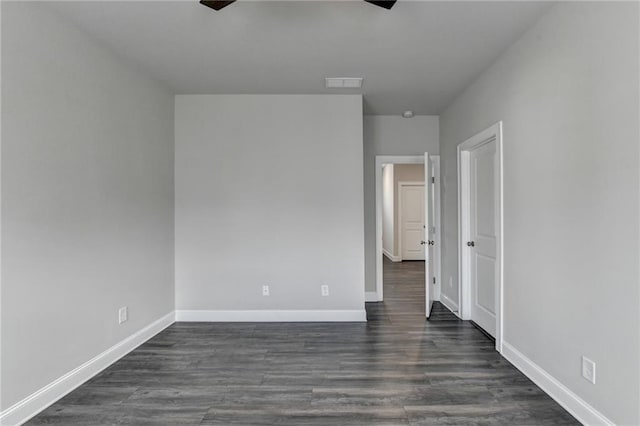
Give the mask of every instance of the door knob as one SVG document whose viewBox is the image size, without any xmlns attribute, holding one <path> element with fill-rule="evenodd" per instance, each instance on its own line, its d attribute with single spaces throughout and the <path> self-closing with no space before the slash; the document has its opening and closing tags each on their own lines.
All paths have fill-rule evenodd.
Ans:
<svg viewBox="0 0 640 426">
<path fill-rule="evenodd" d="M 420 244 L 423 245 L 427 244 L 427 242 L 425 241 L 421 241 Z"/>
<path fill-rule="evenodd" d="M 431 240 L 429 241 L 428 242 L 429 245 L 433 245 L 436 243 L 432 240 Z"/>
<path fill-rule="evenodd" d="M 476 246 L 475 245 L 475 242 L 473 241 L 469 241 L 471 242 L 467 242 L 467 246 L 472 247 Z"/>
</svg>

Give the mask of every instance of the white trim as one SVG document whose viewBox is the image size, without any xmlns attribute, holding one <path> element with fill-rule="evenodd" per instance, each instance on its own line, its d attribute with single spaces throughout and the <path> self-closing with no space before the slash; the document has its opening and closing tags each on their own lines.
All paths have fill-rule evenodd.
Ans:
<svg viewBox="0 0 640 426">
<path fill-rule="evenodd" d="M 401 262 L 402 260 L 403 259 L 399 256 L 396 256 L 390 253 L 385 249 L 383 247 L 383 255 L 387 257 L 390 261 L 395 262 Z"/>
<path fill-rule="evenodd" d="M 460 317 L 458 304 L 450 298 L 445 294 L 441 292 L 441 297 L 440 302 L 446 307 L 454 314 L 459 317 Z"/>
<path fill-rule="evenodd" d="M 175 322 L 175 312 L 171 312 L 116 344 L 110 348 L 69 372 L 0 413 L 0 425 L 20 425 L 27 421 L 81 385 L 94 376 Z"/>
<path fill-rule="evenodd" d="M 425 255 L 420 259 L 405 259 L 403 253 L 403 237 L 402 239 L 403 231 L 403 201 L 402 188 L 405 186 L 418 186 L 423 187 L 423 193 L 424 191 L 426 177 L 424 181 L 398 181 L 397 189 L 398 189 L 398 232 L 397 231 L 398 239 L 399 255 L 400 261 L 405 260 L 426 260 L 426 248 L 425 251 Z"/>
<path fill-rule="evenodd" d="M 191 322 L 366 322 L 366 312 L 363 308 L 362 310 L 176 310 L 176 321 Z"/>
<path fill-rule="evenodd" d="M 391 226 L 390 235 L 387 236 L 386 244 L 390 246 L 390 250 L 385 249 L 384 244 L 385 246 L 384 235 L 383 237 L 383 253 L 391 260 L 401 262 L 402 260 L 401 256 L 395 256 L 395 247 L 396 243 L 395 238 L 395 191 L 393 183 L 395 174 L 394 168 L 394 164 L 384 164 L 382 167 L 382 178 L 383 182 L 382 195 L 383 212 L 382 216 L 383 222 L 383 234 L 384 234 L 385 222 Z M 385 177 L 384 178 L 385 171 L 389 172 L 391 181 L 387 189 L 388 193 L 385 193 L 384 181 Z M 390 203 L 391 205 L 390 211 L 385 213 L 385 201 Z M 385 199 L 389 197 L 389 201 Z"/>
<path fill-rule="evenodd" d="M 365 302 L 376 302 L 381 301 L 378 297 L 377 293 L 375 292 L 365 292 Z"/>
<path fill-rule="evenodd" d="M 382 230 L 383 226 L 382 219 L 382 168 L 383 164 L 424 164 L 424 155 L 408 156 L 379 155 L 375 157 L 375 202 L 376 208 L 375 212 L 376 218 L 376 238 L 375 242 L 376 246 L 375 253 L 376 271 L 375 275 L 376 283 L 376 291 L 379 301 L 383 301 L 383 271 Z"/>
<path fill-rule="evenodd" d="M 555 378 L 507 342 L 503 342 L 503 350 L 502 355 L 525 375 L 578 420 L 585 425 L 614 425 L 614 423 L 577 395 Z"/>
<path fill-rule="evenodd" d="M 470 295 L 470 277 L 468 273 L 469 268 L 464 266 L 469 264 L 470 260 L 469 251 L 465 249 L 465 244 L 469 239 L 470 228 L 469 219 L 469 199 L 470 195 L 469 180 L 469 152 L 474 149 L 490 141 L 495 140 L 498 166 L 495 192 L 497 197 L 497 225 L 496 254 L 498 265 L 498 287 L 496 309 L 496 350 L 502 354 L 504 322 L 503 315 L 504 310 L 503 249 L 503 156 L 502 123 L 501 121 L 475 135 L 458 145 L 457 150 L 458 172 L 458 260 L 458 290 L 459 298 L 458 305 L 460 309 L 459 316 L 463 319 L 470 320 Z"/>
</svg>

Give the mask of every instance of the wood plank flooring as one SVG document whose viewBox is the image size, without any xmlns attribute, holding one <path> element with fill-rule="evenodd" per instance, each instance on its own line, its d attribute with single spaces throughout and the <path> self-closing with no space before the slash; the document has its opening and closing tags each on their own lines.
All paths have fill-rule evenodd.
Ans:
<svg viewBox="0 0 640 426">
<path fill-rule="evenodd" d="M 560 425 L 579 424 L 570 415 L 493 350 L 493 343 L 469 323 L 459 320 L 437 302 L 430 321 L 424 320 L 423 262 L 392 263 L 384 260 L 385 303 L 366 303 L 368 323 L 176 323 L 34 418 L 27 424 L 92 425 L 397 425 Z"/>
</svg>

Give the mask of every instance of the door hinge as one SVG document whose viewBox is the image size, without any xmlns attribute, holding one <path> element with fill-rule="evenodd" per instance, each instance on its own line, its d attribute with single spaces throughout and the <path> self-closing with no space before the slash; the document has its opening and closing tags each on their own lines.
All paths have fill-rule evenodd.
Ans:
<svg viewBox="0 0 640 426">
<path fill-rule="evenodd" d="M 435 183 L 435 177 L 432 177 L 431 181 L 433 182 L 431 183 Z"/>
<path fill-rule="evenodd" d="M 433 277 L 433 284 L 437 283 L 436 282 L 436 277 Z"/>
</svg>

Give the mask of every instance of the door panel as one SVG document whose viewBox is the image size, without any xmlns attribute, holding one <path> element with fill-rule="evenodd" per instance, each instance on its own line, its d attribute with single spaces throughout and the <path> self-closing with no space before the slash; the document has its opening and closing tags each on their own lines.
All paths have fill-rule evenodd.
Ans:
<svg viewBox="0 0 640 426">
<path fill-rule="evenodd" d="M 478 235 L 490 237 L 495 237 L 495 212 L 492 207 L 495 201 L 494 192 L 494 173 L 495 145 L 492 143 L 485 148 L 484 146 L 479 148 L 472 157 L 474 161 L 475 176 L 475 187 L 476 201 L 482 204 L 476 210 L 476 231 Z"/>
<path fill-rule="evenodd" d="M 402 260 L 423 260 L 425 257 L 425 248 L 421 243 L 424 233 L 424 185 L 403 185 L 401 188 L 401 208 L 402 212 L 401 221 L 402 238 L 401 240 Z"/>
<path fill-rule="evenodd" d="M 469 247 L 471 251 L 470 255 L 471 303 L 471 319 L 493 336 L 496 332 L 496 304 L 498 268 L 496 246 L 497 241 L 496 204 L 495 184 L 496 174 L 496 142 L 493 140 L 482 145 L 470 152 L 470 235 L 474 245 Z"/>
<path fill-rule="evenodd" d="M 495 281 L 495 259 L 485 257 L 477 253 L 476 258 L 476 272 L 478 281 L 482 283 L 489 283 Z M 491 315 L 495 315 L 495 293 L 491 287 L 486 285 L 476 286 L 476 293 L 477 307 L 484 310 Z"/>
<path fill-rule="evenodd" d="M 425 153 L 424 162 L 425 169 L 424 202 L 424 222 L 425 226 L 423 230 L 424 239 L 423 241 L 424 245 L 427 249 L 425 255 L 425 291 L 426 317 L 429 318 L 432 307 L 435 290 L 434 277 L 434 266 L 435 254 L 434 246 L 435 242 L 434 229 L 433 201 L 432 192 L 432 185 L 431 183 L 433 174 L 431 161 L 428 153 Z"/>
</svg>

